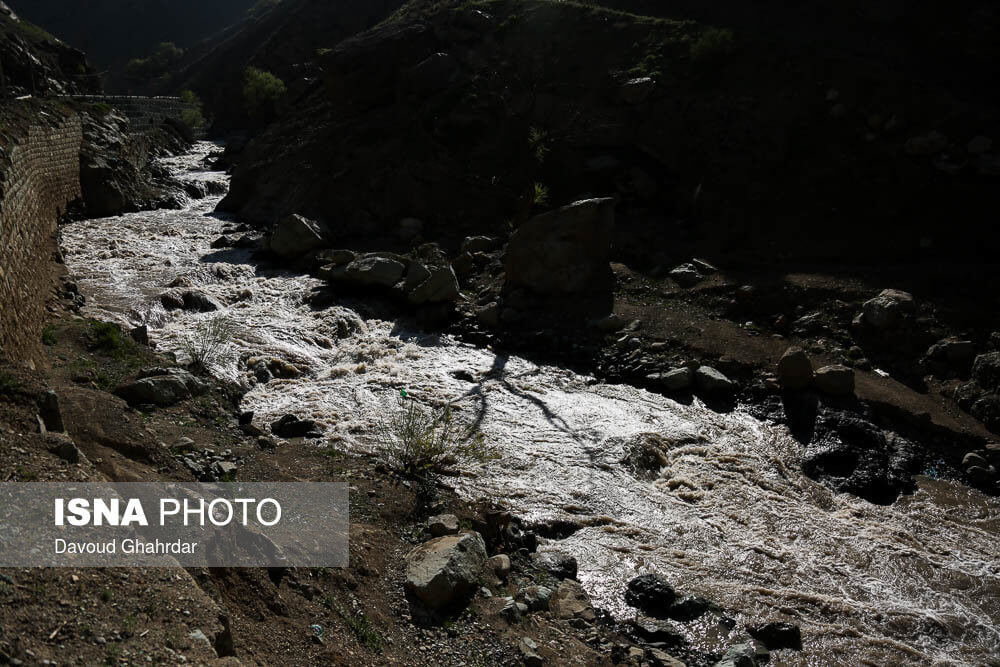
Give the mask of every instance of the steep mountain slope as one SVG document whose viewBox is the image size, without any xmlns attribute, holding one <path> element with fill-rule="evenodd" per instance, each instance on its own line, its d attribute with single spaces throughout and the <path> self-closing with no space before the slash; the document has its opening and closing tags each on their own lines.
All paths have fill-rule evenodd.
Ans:
<svg viewBox="0 0 1000 667">
<path fill-rule="evenodd" d="M 81 2 L 67 2 L 63 0 L 20 0 L 13 8 L 26 18 L 84 50 L 103 68 L 121 65 L 129 59 L 148 55 L 159 42 L 172 41 L 183 47 L 190 45 L 241 19 L 257 0 L 100 0 Z"/>
<path fill-rule="evenodd" d="M 851 21 L 831 21 L 826 40 L 809 33 L 822 23 L 806 20 L 803 35 L 782 29 L 781 22 L 759 29 L 721 30 L 711 24 L 638 15 L 589 4 L 545 1 L 431 2 L 411 2 L 378 27 L 346 41 L 315 61 L 320 83 L 245 151 L 223 208 L 265 223 L 293 211 L 326 219 L 345 238 L 360 240 L 389 236 L 402 217 L 419 217 L 428 224 L 428 237 L 456 243 L 465 233 L 501 233 L 543 204 L 556 205 L 597 194 L 618 196 L 618 257 L 641 269 L 670 263 L 695 252 L 731 253 L 747 259 L 808 258 L 851 260 L 911 259 L 941 253 L 975 254 L 986 250 L 997 199 L 998 159 L 978 137 L 1000 135 L 1000 113 L 981 88 L 959 86 L 961 96 L 898 64 L 906 49 L 882 54 L 843 48 L 839 37 L 850 32 Z M 632 9 L 642 3 L 620 0 L 606 3 Z"/>
<path fill-rule="evenodd" d="M 385 18 L 402 4 L 404 0 L 374 0 L 343 2 L 329 2 L 325 0 L 285 0 L 269 10 L 252 17 L 197 46 L 186 60 L 183 68 L 172 76 L 168 86 L 159 92 L 192 88 L 201 96 L 218 129 L 229 129 L 246 125 L 247 121 L 241 93 L 245 67 L 252 66 L 274 73 L 290 87 L 290 99 L 294 99 L 309 87 L 317 74 L 315 63 L 318 54 L 330 49 L 345 38 L 366 30 Z"/>
<path fill-rule="evenodd" d="M 0 94 L 4 97 L 14 97 L 26 94 L 54 94 L 95 92 L 100 86 L 96 71 L 88 64 L 85 54 L 67 45 L 12 11 L 8 6 L 0 1 L 0 87 Z"/>
</svg>

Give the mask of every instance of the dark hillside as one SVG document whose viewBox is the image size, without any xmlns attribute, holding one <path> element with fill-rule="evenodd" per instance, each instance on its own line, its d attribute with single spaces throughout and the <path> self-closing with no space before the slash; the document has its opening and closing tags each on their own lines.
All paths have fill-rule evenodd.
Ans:
<svg viewBox="0 0 1000 667">
<path fill-rule="evenodd" d="M 876 261 L 987 254 L 997 199 L 998 159 L 976 136 L 998 134 L 998 109 L 976 88 L 936 86 L 935 71 L 896 67 L 907 52 L 862 48 L 865 34 L 878 44 L 880 32 L 852 34 L 854 13 L 830 21 L 830 39 L 809 38 L 824 23 L 803 18 L 803 33 L 766 23 L 773 14 L 734 11 L 731 32 L 692 18 L 696 6 L 680 7 L 681 20 L 640 15 L 574 2 L 498 0 L 474 3 L 411 2 L 378 27 L 346 41 L 317 59 L 321 83 L 247 149 L 223 207 L 264 223 L 294 211 L 327 219 L 345 238 L 376 239 L 387 235 L 403 217 L 419 217 L 432 227 L 431 237 L 455 241 L 470 233 L 501 233 L 531 213 L 539 187 L 550 207 L 592 195 L 619 197 L 617 254 L 632 266 L 646 270 L 698 252 L 775 262 L 796 259 Z M 310 31 L 298 16 L 288 15 L 285 32 Z M 839 42 L 841 32 L 861 47 Z M 607 3 L 642 9 L 638 2 Z"/>
<path fill-rule="evenodd" d="M 130 59 L 147 56 L 159 42 L 171 41 L 182 47 L 186 47 L 240 20 L 257 0 L 97 0 L 77 1 L 55 0 L 22 0 L 13 7 L 26 18 L 86 52 L 103 69 L 122 65 Z"/>
<path fill-rule="evenodd" d="M 0 97 L 10 98 L 28 94 L 38 95 L 94 92 L 100 88 L 99 79 L 83 53 L 69 46 L 37 26 L 32 24 L 0 2 L 0 88 Z"/>
</svg>

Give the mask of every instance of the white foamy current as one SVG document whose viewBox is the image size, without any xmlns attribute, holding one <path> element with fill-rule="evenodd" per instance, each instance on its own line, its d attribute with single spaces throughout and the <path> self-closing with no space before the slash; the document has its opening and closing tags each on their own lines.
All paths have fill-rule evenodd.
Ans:
<svg viewBox="0 0 1000 667">
<path fill-rule="evenodd" d="M 623 601 L 624 585 L 637 574 L 656 571 L 666 575 L 681 593 L 703 596 L 721 605 L 739 624 L 731 631 L 707 619 L 684 625 L 690 643 L 710 650 L 723 646 L 747 623 L 782 619 L 802 625 L 804 651 L 776 654 L 776 664 L 983 664 L 1000 653 L 1000 508 L 997 501 L 955 482 L 919 478 L 919 490 L 889 506 L 875 506 L 850 495 L 836 494 L 801 474 L 801 446 L 780 427 L 765 424 L 740 411 L 720 415 L 696 403 L 688 406 L 630 386 L 603 384 L 584 376 L 436 336 L 401 330 L 393 322 L 365 321 L 343 306 L 317 311 L 304 301 L 319 281 L 306 275 L 258 269 L 247 250 L 211 250 L 209 246 L 230 223 L 211 213 L 219 198 L 207 198 L 179 210 L 148 212 L 74 223 L 62 230 L 66 262 L 88 300 L 87 315 L 132 325 L 147 324 L 158 348 L 184 356 L 185 342 L 202 323 L 220 313 L 164 312 L 157 297 L 178 277 L 226 305 L 221 313 L 238 325 L 233 354 L 214 370 L 221 377 L 248 383 L 246 360 L 253 356 L 275 357 L 298 367 L 304 375 L 252 386 L 243 403 L 262 427 L 288 412 L 326 424 L 328 445 L 365 450 L 379 414 L 394 408 L 402 387 L 421 403 L 453 402 L 463 420 L 474 422 L 502 458 L 468 467 L 453 482 L 465 498 L 495 498 L 529 521 L 567 520 L 581 527 L 567 538 L 541 545 L 570 553 L 580 561 L 580 579 L 597 604 L 623 619 L 634 613 Z M 167 161 L 182 179 L 226 179 L 202 166 L 213 144 L 201 143 L 188 155 Z M 665 454 L 647 476 L 622 459 L 648 433 Z"/>
</svg>

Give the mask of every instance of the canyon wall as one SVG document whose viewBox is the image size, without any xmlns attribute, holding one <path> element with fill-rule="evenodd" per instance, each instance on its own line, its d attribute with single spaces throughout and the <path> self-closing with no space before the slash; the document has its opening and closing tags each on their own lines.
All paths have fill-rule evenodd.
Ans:
<svg viewBox="0 0 1000 667">
<path fill-rule="evenodd" d="M 81 121 L 75 114 L 57 117 L 53 111 L 46 124 L 38 121 L 14 127 L 0 147 L 0 356 L 9 360 L 26 361 L 33 359 L 41 343 L 41 331 L 45 318 L 46 299 L 52 287 L 53 265 L 52 257 L 57 248 L 56 241 L 57 222 L 71 201 L 80 197 L 80 151 L 82 139 Z"/>
</svg>

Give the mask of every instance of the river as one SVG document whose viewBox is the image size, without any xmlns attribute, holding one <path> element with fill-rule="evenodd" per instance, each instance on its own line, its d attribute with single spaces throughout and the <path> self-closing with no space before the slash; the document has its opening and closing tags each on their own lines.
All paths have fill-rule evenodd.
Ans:
<svg viewBox="0 0 1000 667">
<path fill-rule="evenodd" d="M 653 571 L 666 575 L 679 591 L 716 601 L 741 623 L 782 618 L 802 625 L 804 651 L 781 653 L 781 665 L 983 664 L 1000 653 L 1000 504 L 963 484 L 920 476 L 917 491 L 889 506 L 876 506 L 853 496 L 835 493 L 801 474 L 801 446 L 781 427 L 758 421 L 740 409 L 721 415 L 696 402 L 687 406 L 631 386 L 602 384 L 591 378 L 435 335 L 402 330 L 394 322 L 364 321 L 343 305 L 316 311 L 304 299 L 319 282 L 311 276 L 257 268 L 247 250 L 209 248 L 231 222 L 211 213 L 219 198 L 209 197 L 178 210 L 137 213 L 73 223 L 62 230 L 66 262 L 88 300 L 86 314 L 131 325 L 146 324 L 159 349 L 183 354 L 185 340 L 213 313 L 164 312 L 157 298 L 176 277 L 227 305 L 223 314 L 237 324 L 233 355 L 214 369 L 221 378 L 246 381 L 245 359 L 252 356 L 278 357 L 305 371 L 301 377 L 254 385 L 243 401 L 262 426 L 289 412 L 323 422 L 333 446 L 366 449 L 379 413 L 394 408 L 401 387 L 421 402 L 454 402 L 462 419 L 477 420 L 487 443 L 501 452 L 498 460 L 470 466 L 455 482 L 462 496 L 498 498 L 527 520 L 565 519 L 580 528 L 566 538 L 542 545 L 574 554 L 580 564 L 579 578 L 597 605 L 624 619 L 634 612 L 623 604 L 624 585 L 637 574 Z M 225 174 L 203 170 L 204 157 L 216 146 L 202 142 L 189 154 L 166 162 L 183 178 L 225 180 Z M 637 443 L 651 441 L 663 450 L 662 468 L 646 473 L 622 462 Z M 686 625 L 686 635 L 694 645 L 713 649 L 726 641 L 728 631 L 707 619 Z"/>
</svg>

